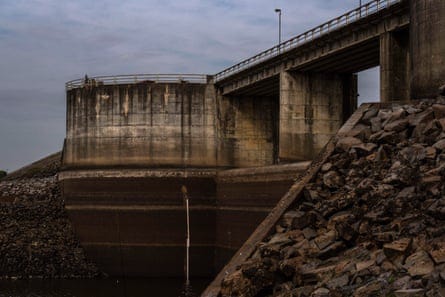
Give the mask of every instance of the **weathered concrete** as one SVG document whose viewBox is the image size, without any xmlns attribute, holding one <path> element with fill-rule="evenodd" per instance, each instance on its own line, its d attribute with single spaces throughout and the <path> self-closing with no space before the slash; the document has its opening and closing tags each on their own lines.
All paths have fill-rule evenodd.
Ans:
<svg viewBox="0 0 445 297">
<path fill-rule="evenodd" d="M 302 197 L 305 185 L 310 182 L 320 169 L 325 160 L 334 152 L 335 146 L 334 142 L 340 137 L 345 136 L 359 121 L 364 113 L 370 106 L 369 104 L 364 104 L 351 116 L 338 132 L 336 137 L 332 139 L 326 146 L 326 150 L 313 161 L 303 176 L 295 182 L 284 196 L 280 200 L 273 209 L 261 223 L 257 227 L 242 246 L 223 269 L 219 272 L 217 276 L 202 294 L 203 297 L 213 297 L 220 296 L 221 285 L 223 278 L 234 272 L 238 266 L 248 259 L 256 249 L 262 240 L 268 236 L 272 232 L 275 225 L 288 208 L 295 203 Z"/>
<path fill-rule="evenodd" d="M 445 42 L 444 38 L 445 34 L 445 1 L 441 0 L 411 0 L 410 3 L 410 31 L 411 69 L 411 95 L 412 99 L 428 98 L 436 96 L 438 88 L 445 84 Z"/>
<path fill-rule="evenodd" d="M 306 168 L 308 163 L 221 171 L 198 169 L 139 169 L 73 170 L 61 172 L 59 177 L 67 210 L 79 238 L 89 257 L 94 260 L 102 270 L 112 275 L 141 276 L 157 276 L 178 277 L 183 275 L 183 264 L 185 232 L 185 212 L 182 195 L 180 190 L 182 185 L 186 185 L 190 198 L 192 244 L 191 253 L 191 275 L 210 277 L 221 268 L 241 245 L 293 182 L 294 178 Z"/>
<path fill-rule="evenodd" d="M 288 188 L 299 169 L 288 170 L 281 166 L 259 170 L 251 168 L 313 159 L 357 107 L 357 77 L 353 73 L 381 65 L 381 101 L 405 100 L 412 94 L 414 99 L 435 94 L 439 86 L 445 84 L 443 61 L 445 47 L 443 39 L 445 2 L 437 0 L 405 0 L 394 4 L 355 22 L 348 22 L 326 34 L 252 65 L 213 83 L 161 82 L 146 81 L 137 83 L 78 85 L 68 91 L 67 135 L 63 155 L 62 186 L 68 209 L 86 249 L 112 274 L 177 276 L 182 274 L 182 255 L 184 215 L 180 187 L 186 185 L 192 198 L 192 229 L 198 230 L 193 242 L 192 271 L 194 275 L 210 275 L 230 257 Z M 159 269 L 159 255 L 169 258 L 164 270 Z M 229 168 L 242 168 L 237 171 L 221 171 Z M 292 198 L 284 196 L 286 204 Z"/>
<path fill-rule="evenodd" d="M 185 213 L 180 189 L 183 184 L 187 187 L 191 198 L 192 260 L 192 276 L 210 276 L 226 262 L 291 184 L 296 175 L 305 167 L 285 165 L 245 171 L 229 171 L 217 178 L 217 172 L 229 167 L 255 167 L 274 164 L 277 160 L 279 96 L 217 96 L 213 84 L 167 83 L 148 82 L 136 84 L 105 85 L 99 84 L 87 85 L 68 91 L 67 135 L 63 156 L 63 171 L 60 175 L 61 185 L 68 212 L 84 248 L 103 270 L 114 275 L 179 276 L 183 274 L 183 254 Z"/>
<path fill-rule="evenodd" d="M 216 147 L 216 105 L 213 84 L 163 83 L 146 82 L 138 84 L 88 87 L 74 89 L 67 92 L 67 133 L 63 165 L 68 168 L 90 167 L 134 166 L 181 167 L 185 166 L 204 167 L 218 166 Z"/>
<path fill-rule="evenodd" d="M 146 82 L 144 83 L 106 86 L 102 85 L 75 89 L 67 91 L 67 134 L 65 146 L 63 167 L 69 169 L 79 168 L 140 167 L 192 167 L 196 168 L 227 167 L 246 167 L 270 165 L 275 163 L 277 156 L 278 97 L 260 96 L 217 97 L 213 84 L 162 83 Z"/>
<path fill-rule="evenodd" d="M 341 126 L 344 120 L 343 111 L 343 104 L 350 104 L 351 98 L 345 98 L 345 94 L 350 95 L 347 91 L 351 89 L 357 89 L 351 87 L 352 81 L 356 82 L 352 75 L 327 74 L 321 73 L 298 73 L 282 72 L 280 78 L 280 101 L 279 156 L 280 160 L 308 160 L 313 158 L 325 145 Z M 355 102 L 351 105 L 356 107 L 356 92 L 353 97 Z"/>
<path fill-rule="evenodd" d="M 389 8 L 355 22 L 351 22 L 340 29 L 331 32 L 295 48 L 272 57 L 260 63 L 253 65 L 226 77 L 216 83 L 217 87 L 222 90 L 223 95 L 228 95 L 250 89 L 254 85 L 261 90 L 261 85 L 268 85 L 268 81 L 273 77 L 277 77 L 284 71 L 314 72 L 323 73 L 355 73 L 373 67 L 379 66 L 379 39 L 381 34 L 392 31 L 397 31 L 409 27 L 410 22 L 409 7 L 408 1 L 402 1 L 393 5 Z M 273 84 L 268 88 L 274 88 Z"/>
<path fill-rule="evenodd" d="M 215 210 L 216 186 L 214 180 L 217 171 L 211 170 L 150 170 L 129 169 L 125 170 L 89 170 L 61 172 L 60 179 L 67 210 L 80 240 L 88 255 L 106 272 L 112 275 L 145 276 L 161 276 L 172 277 L 182 275 L 183 271 L 185 209 L 183 205 L 183 198 L 180 191 L 182 185 L 186 185 L 191 195 L 191 227 L 193 231 L 193 247 L 191 257 L 194 264 L 191 273 L 196 276 L 209 276 L 213 271 L 213 249 L 215 222 Z"/>
<path fill-rule="evenodd" d="M 218 135 L 219 139 L 218 156 L 220 164 L 229 164 L 234 167 L 247 167 L 262 166 L 274 164 L 276 160 L 277 140 L 278 110 L 278 98 L 265 96 L 219 96 L 218 107 Z"/>
<path fill-rule="evenodd" d="M 300 162 L 300 163 L 262 167 L 226 170 L 218 172 L 216 181 L 217 189 L 217 204 L 216 219 L 215 242 L 215 265 L 216 271 L 219 271 L 228 261 L 256 227 L 267 215 L 271 209 L 287 191 L 294 181 L 297 172 L 302 172 L 306 169 L 310 162 Z"/>
<path fill-rule="evenodd" d="M 409 45 L 409 30 L 402 30 L 400 31 L 386 32 L 380 36 L 380 98 L 381 102 L 400 101 L 407 100 L 410 95 L 410 68 Z"/>
</svg>

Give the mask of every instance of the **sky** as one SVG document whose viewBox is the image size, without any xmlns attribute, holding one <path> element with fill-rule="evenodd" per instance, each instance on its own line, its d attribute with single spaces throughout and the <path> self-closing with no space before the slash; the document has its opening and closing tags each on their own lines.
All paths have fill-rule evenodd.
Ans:
<svg viewBox="0 0 445 297">
<path fill-rule="evenodd" d="M 67 81 L 87 76 L 141 73 L 197 73 L 214 74 L 240 61 L 275 45 L 278 39 L 278 17 L 273 9 L 282 8 L 282 39 L 286 40 L 357 7 L 359 0 L 190 0 L 186 1 L 156 0 L 0 0 L 0 169 L 10 172 L 50 154 L 61 150 L 65 134 L 65 94 L 64 85 Z M 360 101 L 378 101 L 378 68 L 359 74 Z"/>
</svg>

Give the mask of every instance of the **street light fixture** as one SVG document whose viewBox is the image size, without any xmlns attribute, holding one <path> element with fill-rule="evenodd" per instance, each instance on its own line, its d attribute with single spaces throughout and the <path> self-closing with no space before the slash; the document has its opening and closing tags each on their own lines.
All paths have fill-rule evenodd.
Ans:
<svg viewBox="0 0 445 297">
<path fill-rule="evenodd" d="M 279 44 L 281 44 L 281 13 L 282 13 L 281 9 L 277 8 L 276 7 L 275 12 L 278 13 L 279 19 Z"/>
</svg>

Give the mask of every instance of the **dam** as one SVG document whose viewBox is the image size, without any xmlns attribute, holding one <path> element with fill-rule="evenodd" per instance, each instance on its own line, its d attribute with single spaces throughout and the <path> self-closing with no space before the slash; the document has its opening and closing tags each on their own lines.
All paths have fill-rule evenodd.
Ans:
<svg viewBox="0 0 445 297">
<path fill-rule="evenodd" d="M 134 276 L 147 275 L 178 276 L 183 274 L 183 257 L 185 213 L 180 189 L 183 184 L 187 187 L 191 199 L 192 263 L 192 275 L 209 276 L 228 259 L 293 182 L 295 173 L 305 170 L 307 162 L 288 164 L 276 164 L 274 136 L 275 130 L 268 100 L 239 102 L 237 114 L 233 114 L 233 106 L 218 106 L 213 86 L 205 81 L 206 77 L 190 76 L 190 82 L 159 82 L 145 81 L 134 84 L 88 85 L 68 90 L 68 128 L 63 157 L 63 171 L 60 175 L 66 206 L 84 248 L 109 274 Z M 220 115 L 224 121 L 217 122 Z"/>
<path fill-rule="evenodd" d="M 445 47 L 443 43 L 445 3 L 439 0 L 375 0 L 214 75 L 185 74 L 179 75 L 138 75 L 88 77 L 67 83 L 67 131 L 63 152 L 62 171 L 59 178 L 67 209 L 81 243 L 88 255 L 109 275 L 182 277 L 185 234 L 185 215 L 180 186 L 187 186 L 191 204 L 191 273 L 195 276 L 212 277 L 222 268 L 297 179 L 357 107 L 357 72 L 380 64 L 381 100 L 385 102 L 431 97 L 445 81 L 444 57 Z"/>
</svg>

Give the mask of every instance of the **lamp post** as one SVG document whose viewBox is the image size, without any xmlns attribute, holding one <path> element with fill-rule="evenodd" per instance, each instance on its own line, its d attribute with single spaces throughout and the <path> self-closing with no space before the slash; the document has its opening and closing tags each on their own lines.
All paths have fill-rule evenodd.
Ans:
<svg viewBox="0 0 445 297">
<path fill-rule="evenodd" d="M 275 12 L 278 13 L 279 19 L 279 33 L 278 36 L 279 34 L 278 38 L 279 37 L 278 41 L 279 39 L 279 44 L 281 44 L 281 16 L 282 12 L 281 9 L 277 8 L 276 7 Z"/>
</svg>

